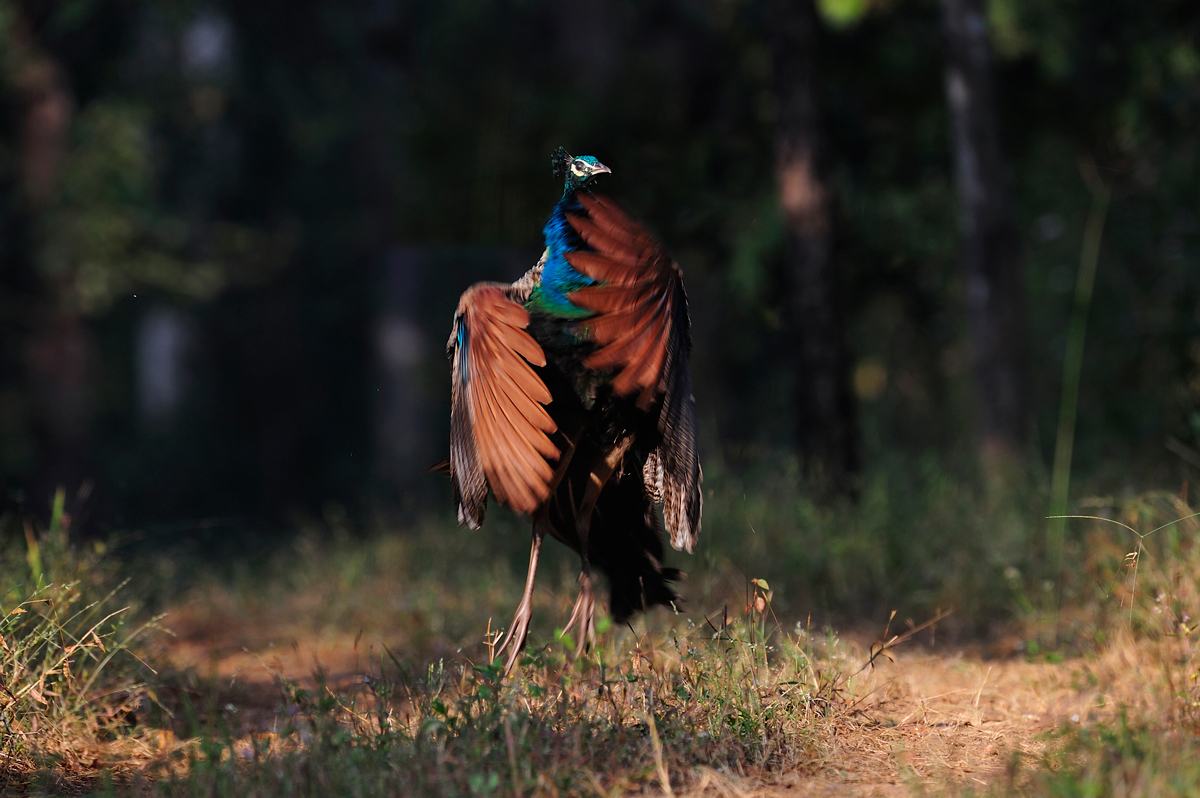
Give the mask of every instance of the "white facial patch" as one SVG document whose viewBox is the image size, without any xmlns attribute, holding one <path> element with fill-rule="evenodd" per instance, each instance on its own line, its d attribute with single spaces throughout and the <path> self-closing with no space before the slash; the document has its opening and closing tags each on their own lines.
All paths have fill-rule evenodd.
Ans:
<svg viewBox="0 0 1200 798">
<path fill-rule="evenodd" d="M 574 175 L 580 177 L 584 176 L 590 173 L 590 171 L 585 171 L 580 169 L 578 165 L 580 163 L 577 161 L 572 161 L 571 166 L 571 170 Z"/>
</svg>

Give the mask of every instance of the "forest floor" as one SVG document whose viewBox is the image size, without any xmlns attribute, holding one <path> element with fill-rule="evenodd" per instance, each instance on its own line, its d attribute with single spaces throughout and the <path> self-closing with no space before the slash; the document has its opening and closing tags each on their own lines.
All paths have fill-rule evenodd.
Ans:
<svg viewBox="0 0 1200 798">
<path fill-rule="evenodd" d="M 684 791 L 696 794 L 746 795 L 895 796 L 933 793 L 1009 792 L 1022 769 L 1037 765 L 1059 731 L 1113 723 L 1121 712 L 1146 717 L 1162 715 L 1165 653 L 1162 645 L 1127 640 L 1111 644 L 1088 656 L 1049 661 L 1017 655 L 1010 639 L 988 646 L 933 646 L 914 640 L 892 648 L 844 684 L 839 722 L 824 727 L 824 740 L 814 755 L 798 760 L 795 767 L 778 767 L 741 775 L 709 769 L 698 761 Z M 210 683 L 224 685 L 226 709 L 235 712 L 246 735 L 277 725 L 282 683 L 317 688 L 316 673 L 334 693 L 362 682 L 374 651 L 402 649 L 412 629 L 379 625 L 364 631 L 311 624 L 314 597 L 301 593 L 278 596 L 271 603 L 245 606 L 226 593 L 211 592 L 170 611 L 165 622 L 173 633 L 162 652 L 177 668 L 207 675 Z M 869 635 L 850 633 L 838 637 L 837 667 L 850 674 L 871 658 L 872 644 Z"/>
<path fill-rule="evenodd" d="M 681 588 L 690 600 L 677 615 L 662 609 L 613 627 L 601 604 L 596 650 L 579 660 L 558 631 L 575 598 L 575 563 L 563 552 L 550 552 L 539 575 L 529 644 L 515 675 L 504 679 L 489 655 L 521 589 L 514 563 L 469 536 L 385 535 L 366 539 L 303 537 L 270 558 L 179 578 L 180 557 L 135 567 L 136 578 L 160 593 L 120 594 L 135 577 L 72 551 L 50 534 L 35 551 L 59 564 L 37 575 L 46 584 L 0 617 L 0 721 L 0 793 L 187 796 L 462 795 L 749 795 L 886 796 L 918 795 L 1129 796 L 1193 795 L 1200 780 L 1200 672 L 1191 619 L 1200 607 L 1194 546 L 1151 560 L 1134 581 L 1113 582 L 1094 599 L 1051 616 L 1073 632 L 1065 645 L 1038 647 L 1044 628 L 1015 621 L 996 639 L 954 643 L 944 622 L 922 626 L 817 628 L 766 585 L 723 560 L 701 563 Z"/>
</svg>

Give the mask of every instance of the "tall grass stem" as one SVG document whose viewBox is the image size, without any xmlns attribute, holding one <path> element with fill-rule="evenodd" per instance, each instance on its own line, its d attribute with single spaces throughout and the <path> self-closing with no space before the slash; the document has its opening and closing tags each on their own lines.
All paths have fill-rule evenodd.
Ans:
<svg viewBox="0 0 1200 798">
<path fill-rule="evenodd" d="M 1098 257 L 1112 190 L 1100 177 L 1094 163 L 1089 160 L 1080 164 L 1084 180 L 1093 198 L 1084 234 L 1063 367 L 1063 383 L 1051 485 L 1050 520 L 1047 528 L 1045 578 L 1054 584 L 1056 589 L 1048 592 L 1051 613 L 1056 613 L 1059 598 L 1057 587 L 1060 581 L 1065 530 L 1065 516 L 1068 510 L 1071 470 L 1083 357 L 1085 348 L 1088 318 L 1093 296 Z"/>
</svg>

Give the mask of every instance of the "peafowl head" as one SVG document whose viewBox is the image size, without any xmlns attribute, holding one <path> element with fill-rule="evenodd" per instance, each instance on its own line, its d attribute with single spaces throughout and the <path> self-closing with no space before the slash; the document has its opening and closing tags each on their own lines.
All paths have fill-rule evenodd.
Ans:
<svg viewBox="0 0 1200 798">
<path fill-rule="evenodd" d="M 564 179 L 564 195 L 589 185 L 597 175 L 612 172 L 609 168 L 601 163 L 594 156 L 585 156 L 573 157 L 563 147 L 559 147 L 552 156 L 552 163 L 555 177 Z"/>
</svg>

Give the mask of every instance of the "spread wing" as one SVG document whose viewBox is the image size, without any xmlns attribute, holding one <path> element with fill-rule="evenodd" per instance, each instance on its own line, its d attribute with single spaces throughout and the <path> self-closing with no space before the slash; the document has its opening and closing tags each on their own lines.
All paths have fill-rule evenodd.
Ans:
<svg viewBox="0 0 1200 798">
<path fill-rule="evenodd" d="M 577 251 L 565 255 L 572 267 L 599 283 L 571 293 L 569 301 L 598 315 L 584 323 L 598 348 L 583 361 L 591 369 L 613 371 L 612 390 L 622 396 L 634 398 L 639 408 L 652 412 L 658 403 L 658 428 L 663 441 L 650 455 L 642 472 L 648 492 L 664 505 L 664 520 L 674 547 L 691 551 L 698 537 L 702 507 L 701 484 L 702 476 L 696 446 L 697 429 L 688 358 L 691 347 L 687 301 L 680 268 L 655 238 L 612 201 L 582 192 L 579 197 L 584 214 L 568 214 L 568 221 L 592 251 Z"/>
<path fill-rule="evenodd" d="M 551 403 L 551 394 L 532 367 L 547 364 L 542 348 L 526 330 L 530 320 L 526 309 L 508 297 L 506 284 L 480 283 L 467 290 L 460 299 L 447 351 L 452 361 L 451 472 L 460 523 L 476 529 L 482 523 L 489 485 L 500 503 L 520 513 L 532 514 L 549 496 L 553 470 L 547 460 L 557 460 L 560 453 L 548 436 L 558 428 L 543 406 Z"/>
</svg>

